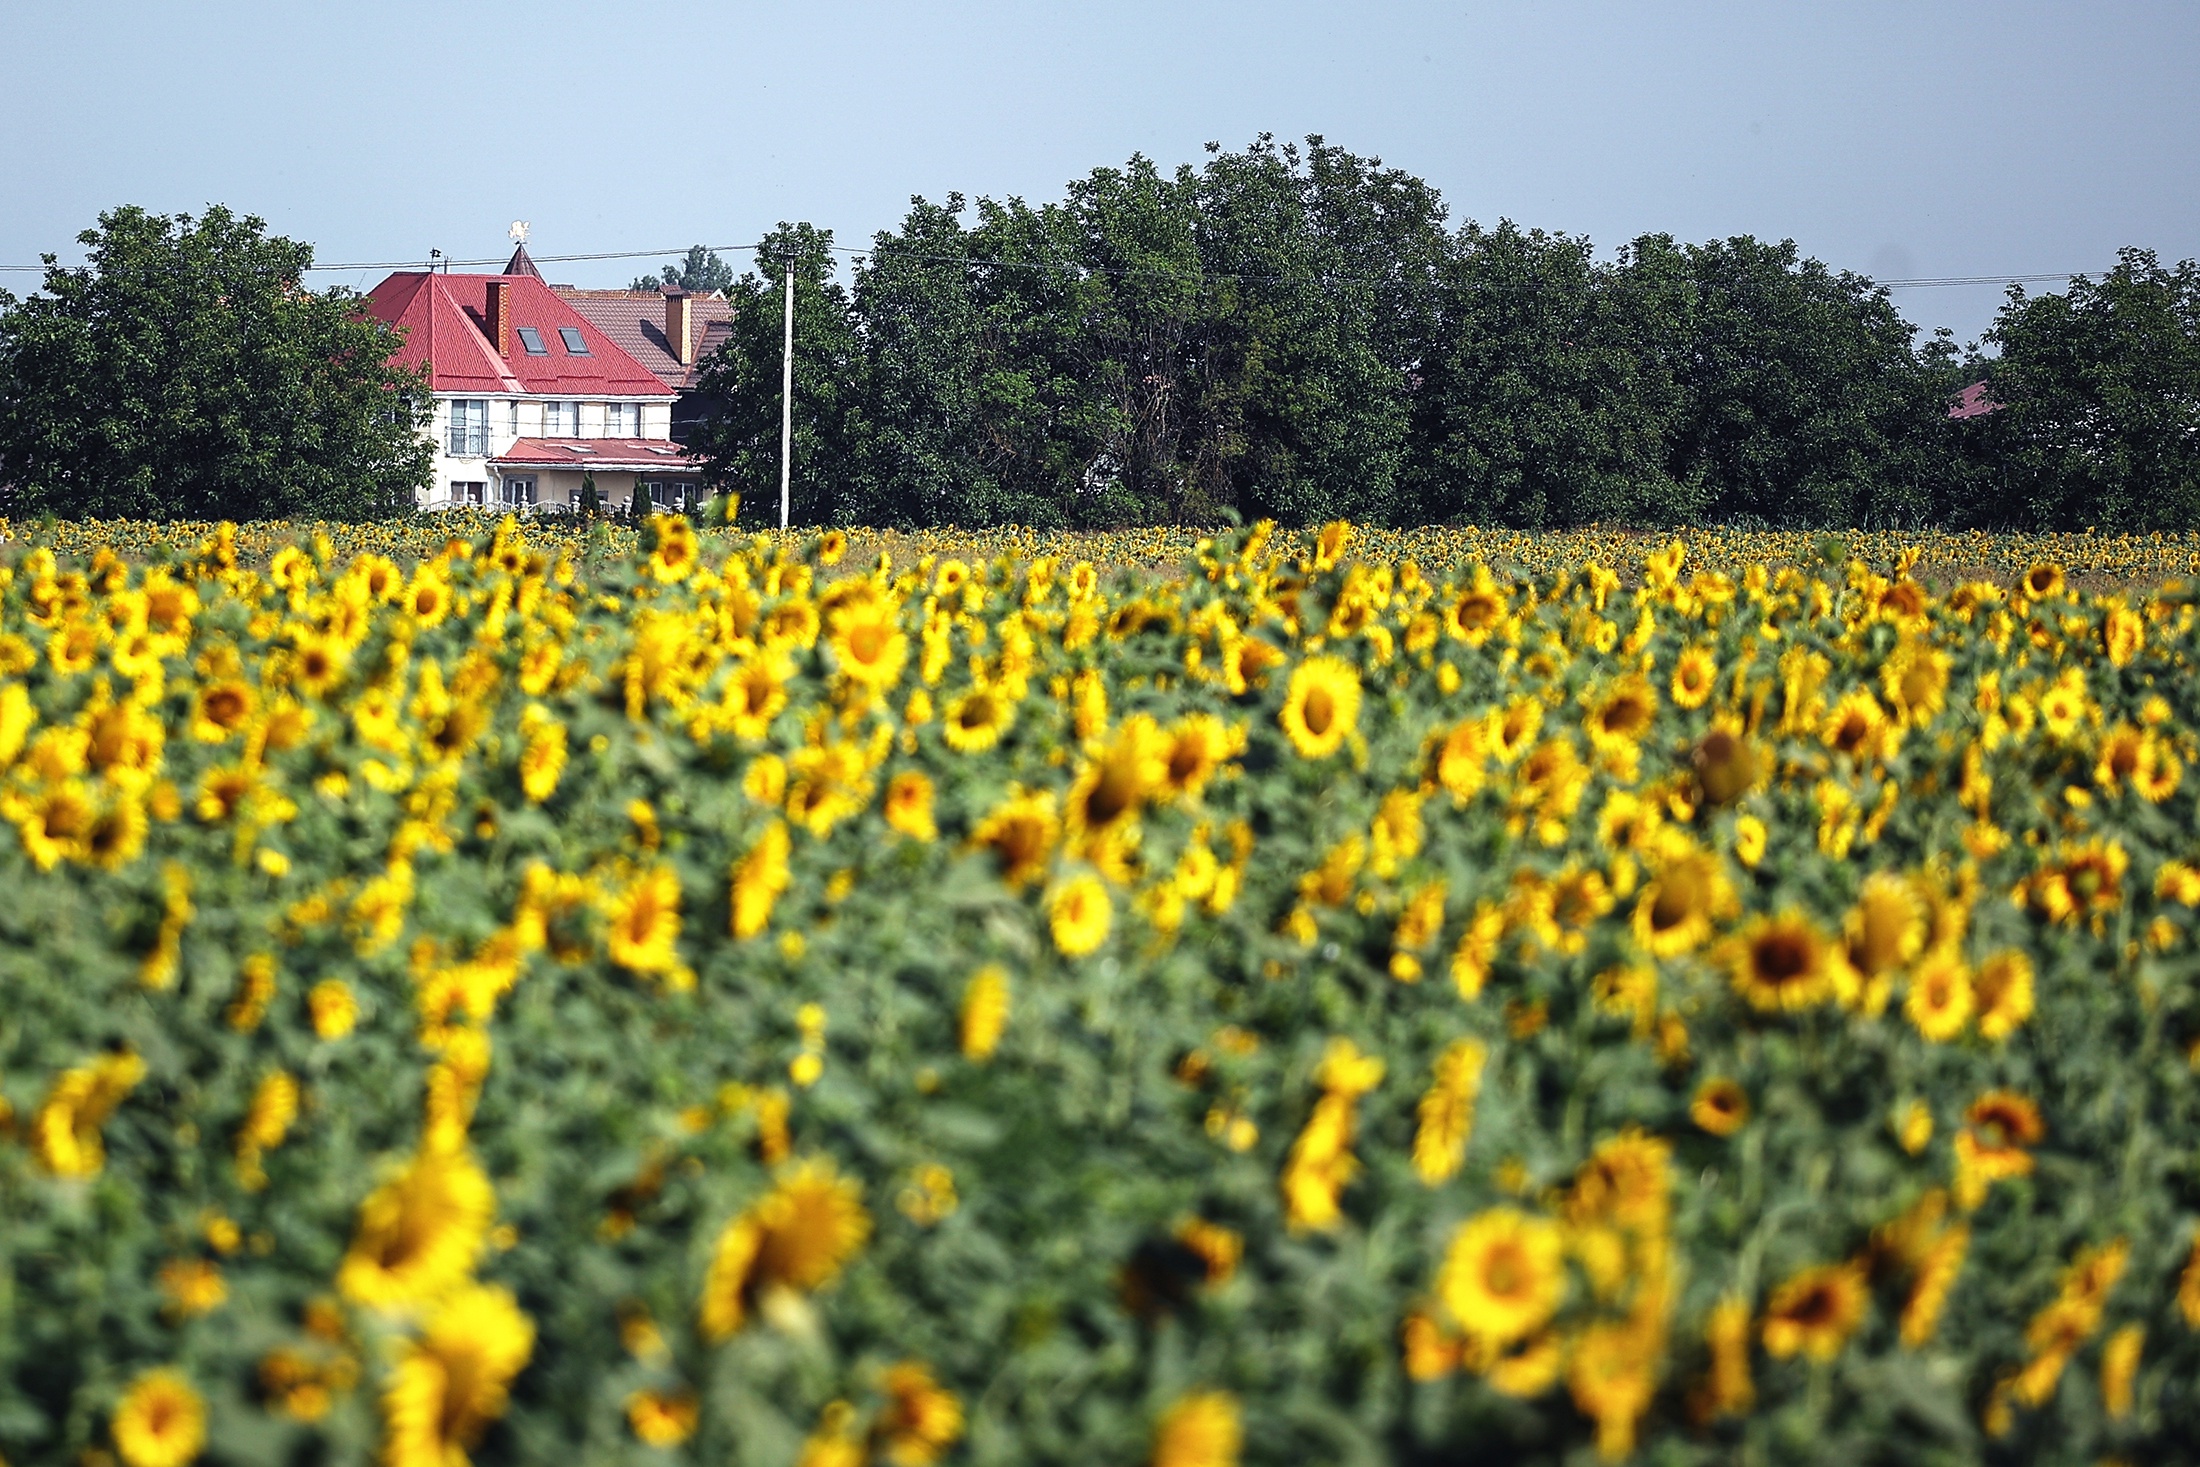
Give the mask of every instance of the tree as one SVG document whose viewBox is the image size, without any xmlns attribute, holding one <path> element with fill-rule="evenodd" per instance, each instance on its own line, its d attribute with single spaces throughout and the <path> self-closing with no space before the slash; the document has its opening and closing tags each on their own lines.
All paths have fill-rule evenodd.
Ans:
<svg viewBox="0 0 2200 1467">
<path fill-rule="evenodd" d="M 656 277 L 645 275 L 634 279 L 629 288 L 635 291 L 656 291 L 676 288 L 690 293 L 703 294 L 729 291 L 734 284 L 735 272 L 715 251 L 701 245 L 690 246 L 682 261 L 664 267 Z"/>
<path fill-rule="evenodd" d="M 1979 505 L 1978 517 L 1989 524 L 2116 530 L 2187 529 L 2200 524 L 2200 265 L 2191 260 L 2166 268 L 2150 250 L 2125 249 L 2116 267 L 2098 280 L 2074 278 L 2066 294 L 2033 296 L 2014 285 L 1986 340 L 2001 350 L 1985 373 L 1991 395 L 2003 407 L 1959 426 L 1966 447 L 2001 493 Z"/>
<path fill-rule="evenodd" d="M 1626 271 L 1598 266 L 1588 239 L 1521 229 L 1503 220 L 1493 231 L 1469 222 L 1458 231 L 1440 267 L 1433 343 L 1416 397 L 1409 519 L 1544 527 L 1590 522 L 1669 523 L 1690 519 L 1699 508 L 1693 488 L 1667 479 L 1663 458 L 1681 396 L 1670 373 L 1639 328 L 1646 311 Z"/>
<path fill-rule="evenodd" d="M 1913 349 L 1914 329 L 1869 279 L 1802 258 L 1792 240 L 1774 246 L 1747 236 L 1681 247 L 1668 235 L 1650 235 L 1633 242 L 1621 271 L 1635 308 L 1636 355 L 1657 376 L 1669 371 L 1682 396 L 1667 444 L 1665 474 L 1711 520 L 1796 525 L 1913 525 L 1930 517 L 1935 509 L 1920 462 L 1938 440 L 1944 411 L 1938 380 Z"/>
<path fill-rule="evenodd" d="M 90 254 L 83 267 L 63 268 L 48 254 L 43 290 L 19 302 L 0 293 L 0 474 L 9 513 L 148 518 L 375 517 L 410 511 L 429 476 L 431 452 L 423 432 L 433 405 L 424 378 L 388 365 L 399 339 L 390 328 L 364 315 L 360 296 L 341 289 L 317 294 L 302 285 L 312 247 L 265 233 L 264 221 L 214 206 L 198 219 L 117 208 L 78 238 Z"/>
<path fill-rule="evenodd" d="M 777 525 L 779 495 L 784 279 L 790 268 L 795 278 L 794 465 L 791 487 L 792 521 L 801 524 L 839 522 L 853 463 L 849 445 L 862 437 L 863 362 L 847 290 L 836 281 L 831 231 L 783 222 L 758 244 L 756 272 L 746 273 L 727 292 L 735 310 L 728 340 L 706 363 L 698 388 L 702 413 L 691 433 L 688 446 L 705 459 L 705 483 L 714 492 L 741 495 L 741 524 Z"/>
</svg>

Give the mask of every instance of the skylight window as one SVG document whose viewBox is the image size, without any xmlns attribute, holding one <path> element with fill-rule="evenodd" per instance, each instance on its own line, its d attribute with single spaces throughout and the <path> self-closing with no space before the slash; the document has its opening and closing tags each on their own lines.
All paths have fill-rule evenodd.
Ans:
<svg viewBox="0 0 2200 1467">
<path fill-rule="evenodd" d="M 547 355 L 547 349 L 537 328 L 530 326 L 519 326 L 517 332 L 525 352 L 530 355 Z"/>
<path fill-rule="evenodd" d="M 590 355 L 589 349 L 584 340 L 581 331 L 576 327 L 562 326 L 557 329 L 567 352 L 572 355 Z"/>
</svg>

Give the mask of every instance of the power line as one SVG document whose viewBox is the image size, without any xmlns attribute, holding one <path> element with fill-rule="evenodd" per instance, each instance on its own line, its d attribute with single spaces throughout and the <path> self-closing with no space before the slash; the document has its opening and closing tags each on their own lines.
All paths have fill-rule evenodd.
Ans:
<svg viewBox="0 0 2200 1467">
<path fill-rule="evenodd" d="M 902 259 L 1070 274 L 1124 276 L 1164 267 L 1094 266 L 1074 263 L 932 253 L 907 249 L 897 243 L 885 247 L 827 246 L 831 252 L 854 257 L 857 262 L 889 252 Z M 2106 273 L 2101 270 L 1872 280 L 1873 286 L 1893 290 L 2067 282 Z M 1201 270 L 1200 279 L 1330 286 L 1380 283 L 1373 280 L 1347 277 L 1292 276 Z M 671 248 L 558 254 L 533 256 L 537 263 L 581 263 L 684 255 L 689 246 Z M 410 259 L 313 264 L 304 268 L 309 272 L 353 272 L 373 270 L 433 269 L 438 262 Z M 496 256 L 439 260 L 443 268 L 500 265 L 509 257 Z M 702 247 L 714 254 L 761 250 L 761 242 Z M 0 273 L 43 273 L 50 267 L 39 265 L 0 265 Z M 1543 289 L 1541 282 L 1483 282 L 1509 289 Z"/>
<path fill-rule="evenodd" d="M 584 262 L 684 255 L 689 246 L 681 246 L 671 249 L 637 250 L 532 256 L 538 263 Z M 379 269 L 397 270 L 417 267 L 426 270 L 431 262 L 417 259 L 312 264 L 304 268 L 310 272 L 337 272 Z M 509 256 L 438 260 L 434 264 L 456 266 L 496 265 L 505 263 Z M 49 267 L 44 264 L 34 265 L 0 265 L 0 272 L 21 273 L 44 273 Z M 760 243 L 705 247 L 706 251 L 730 253 L 761 248 Z"/>
</svg>

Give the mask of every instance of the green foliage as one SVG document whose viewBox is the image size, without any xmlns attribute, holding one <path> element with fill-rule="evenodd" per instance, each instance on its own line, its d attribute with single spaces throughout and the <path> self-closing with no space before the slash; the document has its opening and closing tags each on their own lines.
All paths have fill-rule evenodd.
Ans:
<svg viewBox="0 0 2200 1467">
<path fill-rule="evenodd" d="M 795 280 L 794 467 L 789 491 L 795 524 L 833 522 L 849 475 L 849 441 L 863 376 L 860 350 L 846 290 L 833 279 L 832 232 L 783 223 L 758 246 L 756 272 L 745 274 L 728 291 L 735 313 L 728 342 L 707 362 L 697 388 L 705 414 L 690 432 L 689 448 L 706 458 L 706 485 L 714 492 L 740 495 L 745 524 L 778 524 L 785 281 L 790 270 Z"/>
<path fill-rule="evenodd" d="M 432 407 L 424 382 L 386 365 L 399 341 L 387 327 L 362 315 L 359 296 L 347 291 L 312 292 L 301 284 L 312 248 L 265 232 L 263 221 L 216 206 L 197 219 L 118 208 L 78 238 L 90 253 L 85 267 L 49 265 L 42 291 L 19 302 L 0 295 L 0 476 L 10 513 L 153 518 L 250 519 L 293 515 L 352 520 L 409 512 L 429 472 L 430 448 L 421 433 Z"/>
<path fill-rule="evenodd" d="M 2200 522 L 2200 262 L 2165 266 L 2148 250 L 2124 250 L 2115 269 L 2099 279 L 2074 279 L 2064 294 L 2033 297 L 2015 286 L 1988 340 L 2000 350 L 1986 376 L 2000 409 L 1966 425 L 1970 446 L 1989 472 L 2009 487 L 2007 501 L 1985 507 L 2003 523 L 2047 523 L 2133 531 L 2185 528 Z"/>
<path fill-rule="evenodd" d="M 691 246 L 681 262 L 663 267 L 659 275 L 637 277 L 629 286 L 632 291 L 647 291 L 674 288 L 697 294 L 729 291 L 735 282 L 734 269 L 713 250 L 701 245 Z"/>
<path fill-rule="evenodd" d="M 698 440 L 720 482 L 743 488 L 763 523 L 776 518 L 777 259 L 798 255 L 797 522 L 896 526 L 1216 524 L 1233 514 L 1308 526 L 1339 515 L 1388 524 L 1849 526 L 2158 527 L 2200 525 L 2193 475 L 2193 265 L 2172 272 L 2135 253 L 2110 281 L 2004 309 L 1995 382 L 2030 405 L 1975 427 L 1947 420 L 1948 400 L 1990 366 L 1943 338 L 1919 343 L 1883 288 L 1747 235 L 1698 245 L 1647 234 L 1601 262 L 1586 238 L 1470 221 L 1449 229 L 1443 200 L 1424 180 L 1311 137 L 1303 148 L 1262 138 L 1167 173 L 1142 156 L 1072 181 L 1059 201 L 921 199 L 859 259 L 844 291 L 805 225 L 771 244 L 741 288 L 742 321 L 710 379 L 709 424 Z"/>
</svg>

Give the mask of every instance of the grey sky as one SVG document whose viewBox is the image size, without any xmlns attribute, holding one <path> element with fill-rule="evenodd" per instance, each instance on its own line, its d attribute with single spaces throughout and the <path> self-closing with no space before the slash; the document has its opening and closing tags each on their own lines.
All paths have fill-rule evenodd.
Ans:
<svg viewBox="0 0 2200 1467">
<path fill-rule="evenodd" d="M 1312 133 L 1429 178 L 1460 217 L 1586 232 L 1605 250 L 1653 228 L 1694 240 L 1739 233 L 1795 238 L 1807 253 L 1887 278 L 2105 268 L 2119 244 L 2143 244 L 2174 260 L 2200 253 L 2200 3 L 2060 3 L 1361 5 L 1178 3 L 726 6 L 155 3 L 18 1 L 0 9 L 0 264 L 34 263 L 118 202 L 170 212 L 222 201 L 313 243 L 325 262 L 502 254 L 512 219 L 530 219 L 540 255 L 749 241 L 778 219 L 810 219 L 855 245 L 898 220 L 911 193 L 1057 197 L 1068 178 L 1140 151 L 1166 164 L 1199 159 L 1202 143 Z M 1973 336 L 1992 319 L 1996 288 L 1901 291 L 1910 319 Z M 578 284 L 622 284 L 650 261 L 553 268 Z M 20 294 L 36 276 L 0 276 Z"/>
</svg>

